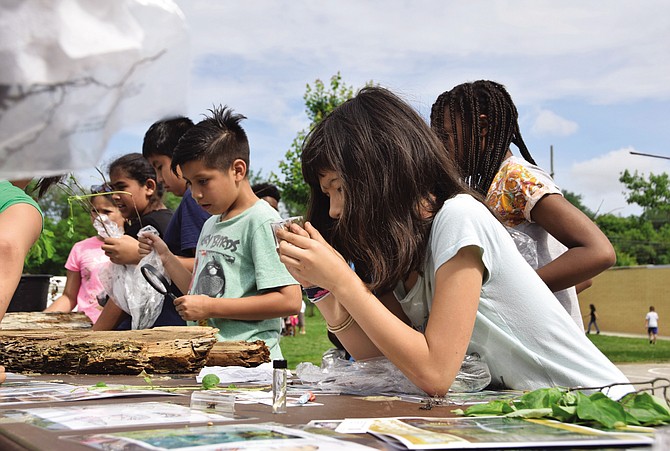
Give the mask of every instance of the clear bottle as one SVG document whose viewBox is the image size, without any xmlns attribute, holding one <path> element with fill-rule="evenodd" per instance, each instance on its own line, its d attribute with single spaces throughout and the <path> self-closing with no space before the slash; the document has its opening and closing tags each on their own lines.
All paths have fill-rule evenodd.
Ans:
<svg viewBox="0 0 670 451">
<path fill-rule="evenodd" d="M 287 374 L 287 360 L 273 360 L 273 373 L 272 392 L 273 396 L 272 411 L 274 413 L 286 413 Z"/>
</svg>

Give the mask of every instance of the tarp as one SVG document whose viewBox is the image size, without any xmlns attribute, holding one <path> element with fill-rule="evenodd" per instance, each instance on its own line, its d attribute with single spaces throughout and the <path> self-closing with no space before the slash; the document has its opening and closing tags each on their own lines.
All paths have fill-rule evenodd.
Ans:
<svg viewBox="0 0 670 451">
<path fill-rule="evenodd" d="M 152 122 L 166 116 L 184 113 L 189 66 L 189 44 L 186 23 L 182 13 L 175 3 L 170 0 L 3 0 L 0 6 L 0 179 L 18 179 L 59 174 L 93 168 L 98 164 L 109 138 L 122 127 L 145 121 Z"/>
</svg>

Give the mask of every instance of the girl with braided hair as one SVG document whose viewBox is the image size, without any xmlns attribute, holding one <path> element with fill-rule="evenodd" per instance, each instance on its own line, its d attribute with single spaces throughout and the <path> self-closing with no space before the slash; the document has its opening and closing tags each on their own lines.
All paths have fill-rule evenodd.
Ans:
<svg viewBox="0 0 670 451">
<path fill-rule="evenodd" d="M 518 122 L 518 112 L 509 94 L 503 85 L 492 81 L 481 80 L 461 84 L 441 94 L 432 106 L 431 126 L 440 138 L 448 153 L 452 155 L 460 168 L 462 178 L 474 190 L 486 197 L 486 203 L 503 224 L 527 235 L 535 241 L 537 246 L 537 273 L 553 292 L 577 324 L 583 329 L 583 321 L 577 298 L 578 289 L 590 286 L 590 279 L 614 264 L 616 257 L 612 246 L 608 239 L 588 217 L 564 198 L 560 189 L 549 174 L 537 166 L 522 138 Z M 512 155 L 510 144 L 517 146 L 522 158 Z"/>
</svg>

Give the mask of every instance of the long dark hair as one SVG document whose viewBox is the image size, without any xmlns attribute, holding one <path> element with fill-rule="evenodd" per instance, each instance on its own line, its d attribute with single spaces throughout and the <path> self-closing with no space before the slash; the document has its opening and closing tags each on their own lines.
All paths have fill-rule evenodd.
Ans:
<svg viewBox="0 0 670 451">
<path fill-rule="evenodd" d="M 301 158 L 303 175 L 311 190 L 308 212 L 308 218 L 346 259 L 353 262 L 359 272 L 362 268 L 368 277 L 363 277 L 372 290 L 389 290 L 412 271 L 421 271 L 424 261 L 428 237 L 434 216 L 446 200 L 456 194 L 469 191 L 460 180 L 457 171 L 438 138 L 415 110 L 390 91 L 377 87 L 365 87 L 354 97 L 338 107 L 312 130 L 305 141 Z M 328 216 L 329 200 L 321 190 L 318 177 L 331 169 L 341 177 L 345 202 L 341 216 L 335 221 Z"/>
<path fill-rule="evenodd" d="M 511 144 L 516 146 L 525 160 L 535 164 L 522 138 L 518 122 L 518 112 L 509 94 L 503 85 L 490 80 L 480 80 L 461 84 L 441 94 L 432 106 L 431 117 L 431 126 L 442 141 L 448 152 L 456 156 L 461 170 L 461 175 L 470 187 L 485 196 Z M 481 115 L 486 115 L 487 121 L 486 149 L 482 149 L 480 135 L 482 130 Z M 451 134 L 447 133 L 446 120 L 450 121 Z"/>
</svg>

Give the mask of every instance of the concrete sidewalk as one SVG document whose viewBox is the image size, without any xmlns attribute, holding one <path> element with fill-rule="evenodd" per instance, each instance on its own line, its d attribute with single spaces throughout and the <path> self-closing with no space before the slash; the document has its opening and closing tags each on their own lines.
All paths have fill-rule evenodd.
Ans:
<svg viewBox="0 0 670 451">
<path fill-rule="evenodd" d="M 651 380 L 657 378 L 666 378 L 670 380 L 670 363 L 622 363 L 616 365 L 627 377 L 633 385 Z M 645 388 L 641 386 L 638 388 Z"/>
</svg>

